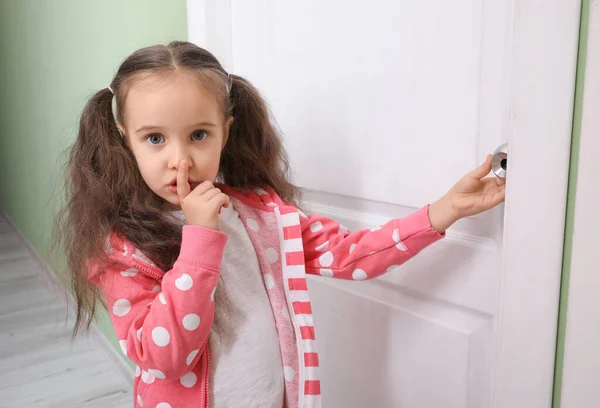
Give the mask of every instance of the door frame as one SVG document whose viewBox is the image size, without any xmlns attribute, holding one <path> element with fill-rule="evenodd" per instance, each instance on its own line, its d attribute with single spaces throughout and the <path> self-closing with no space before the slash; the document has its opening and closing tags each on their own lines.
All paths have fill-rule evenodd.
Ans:
<svg viewBox="0 0 600 408">
<path fill-rule="evenodd" d="M 565 216 L 567 193 L 580 12 L 580 3 L 574 1 L 548 0 L 542 4 L 532 0 L 486 0 L 499 1 L 508 8 L 512 21 L 507 31 L 509 47 L 506 70 L 510 73 L 502 97 L 507 99 L 506 128 L 510 159 L 505 211 L 504 242 L 502 293 L 499 317 L 495 324 L 496 333 L 500 333 L 494 352 L 496 374 L 493 378 L 495 408 L 546 408 L 550 406 L 552 397 Z M 187 0 L 189 40 L 201 46 L 209 39 L 216 44 L 214 51 L 228 71 L 233 65 L 231 42 L 231 0 Z M 219 38 L 210 38 L 210 25 L 219 24 L 224 35 Z M 215 12 L 219 21 L 211 19 Z"/>
<path fill-rule="evenodd" d="M 541 3 L 531 0 L 514 0 L 509 2 L 513 15 L 510 57 L 509 112 L 508 140 L 509 144 L 509 167 L 505 213 L 504 251 L 501 305 L 498 322 L 499 336 L 495 352 L 496 364 L 494 406 L 498 408 L 526 407 L 531 408 L 551 407 L 552 398 L 557 328 L 570 154 L 581 2 L 553 0 Z"/>
<path fill-rule="evenodd" d="M 598 273 L 600 262 L 600 252 L 597 247 L 597 233 L 600 229 L 600 217 L 598 213 L 598 204 L 600 200 L 600 185 L 597 178 L 600 173 L 600 163 L 598 159 L 600 151 L 600 86 L 600 3 L 596 1 L 583 0 L 588 12 L 587 33 L 587 50 L 583 69 L 584 75 L 581 108 L 581 122 L 578 155 L 579 159 L 576 171 L 576 190 L 572 223 L 571 261 L 564 266 L 568 274 L 568 281 L 564 293 L 568 290 L 562 375 L 562 386 L 559 391 L 561 408 L 571 408 L 600 406 L 600 392 L 598 392 L 598 380 L 600 376 L 600 355 L 597 351 L 597 347 L 600 342 L 600 322 L 598 315 L 600 308 L 600 281 Z M 558 379 L 562 373 L 557 373 Z"/>
</svg>

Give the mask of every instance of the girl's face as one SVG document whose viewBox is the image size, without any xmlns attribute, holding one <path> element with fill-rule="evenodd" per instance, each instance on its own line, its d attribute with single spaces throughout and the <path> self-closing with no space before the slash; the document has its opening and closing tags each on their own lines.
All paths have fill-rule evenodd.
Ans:
<svg viewBox="0 0 600 408">
<path fill-rule="evenodd" d="M 164 79 L 150 78 L 138 79 L 128 91 L 124 108 L 124 124 L 119 126 L 125 134 L 126 142 L 134 154 L 141 174 L 145 182 L 154 193 L 165 199 L 167 209 L 180 209 L 178 194 L 171 186 L 177 175 L 178 164 L 185 158 L 189 167 L 188 181 L 192 190 L 199 184 L 207 180 L 213 183 L 218 173 L 221 151 L 226 143 L 232 118 L 225 118 L 214 94 L 207 91 L 198 78 L 184 71 L 178 71 Z"/>
</svg>

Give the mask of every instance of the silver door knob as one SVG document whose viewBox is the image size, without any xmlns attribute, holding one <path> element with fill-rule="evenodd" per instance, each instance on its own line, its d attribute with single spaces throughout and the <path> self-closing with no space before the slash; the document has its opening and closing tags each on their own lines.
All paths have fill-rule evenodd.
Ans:
<svg viewBox="0 0 600 408">
<path fill-rule="evenodd" d="M 492 158 L 492 170 L 495 175 L 499 178 L 504 179 L 506 178 L 508 161 L 508 144 L 506 143 L 497 148 L 494 152 Z"/>
</svg>

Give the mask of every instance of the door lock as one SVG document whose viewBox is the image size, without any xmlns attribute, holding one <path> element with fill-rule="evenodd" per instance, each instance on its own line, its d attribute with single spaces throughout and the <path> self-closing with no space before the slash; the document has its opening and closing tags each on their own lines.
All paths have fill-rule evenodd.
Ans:
<svg viewBox="0 0 600 408">
<path fill-rule="evenodd" d="M 495 175 L 499 178 L 504 179 L 506 178 L 508 162 L 508 143 L 505 143 L 497 148 L 494 152 L 492 158 L 492 170 Z"/>
</svg>

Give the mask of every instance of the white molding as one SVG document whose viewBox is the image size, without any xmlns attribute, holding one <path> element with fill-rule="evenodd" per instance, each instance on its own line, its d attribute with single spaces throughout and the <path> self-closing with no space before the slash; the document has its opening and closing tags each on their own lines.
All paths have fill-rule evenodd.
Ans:
<svg viewBox="0 0 600 408">
<path fill-rule="evenodd" d="M 312 212 L 328 217 L 337 221 L 342 225 L 352 231 L 365 228 L 370 229 L 380 226 L 399 216 L 383 216 L 377 213 L 356 210 L 341 206 L 335 205 L 324 204 L 325 200 L 319 201 L 314 201 L 306 200 L 305 205 Z M 447 240 L 453 240 L 460 241 L 463 245 L 476 246 L 486 246 L 497 247 L 495 239 L 465 232 L 460 232 L 455 229 L 450 229 L 446 232 Z M 321 196 L 327 197 L 327 193 L 322 193 Z M 413 211 L 418 210 L 408 207 Z"/>
<path fill-rule="evenodd" d="M 600 2 L 591 0 L 590 5 L 588 31 L 587 56 L 585 73 L 577 184 L 576 190 L 572 248 L 568 294 L 567 317 L 562 380 L 561 408 L 600 407 L 600 394 L 598 384 L 600 377 L 600 354 L 597 349 L 600 342 L 600 277 L 598 273 L 600 262 L 600 254 L 597 235 L 600 228 L 600 216 L 598 209 L 600 198 L 600 184 L 597 179 L 600 174 L 600 137 L 600 74 Z"/>
<path fill-rule="evenodd" d="M 497 324 L 499 336 L 494 355 L 497 366 L 493 398 L 495 408 L 546 408 L 551 406 L 552 398 L 557 320 L 547 318 L 558 313 L 571 132 L 580 12 L 580 1 L 551 0 L 541 3 L 531 0 L 513 0 L 506 4 L 513 16 L 507 67 L 510 71 L 508 89 L 508 134 L 510 163 L 507 187 L 502 292 L 502 303 Z"/>
<path fill-rule="evenodd" d="M 76 303 L 71 293 L 65 289 L 54 271 L 42 261 L 38 253 L 30 244 L 11 218 L 4 212 L 0 210 L 0 217 L 4 217 L 16 232 L 22 244 L 26 246 L 29 253 L 35 260 L 43 277 L 47 282 L 62 299 L 66 299 L 67 307 L 69 311 L 76 310 Z M 121 355 L 96 326 L 95 322 L 92 322 L 89 334 L 89 340 L 105 353 L 108 358 L 115 366 L 130 388 L 133 388 L 134 378 L 134 372 Z"/>
</svg>

